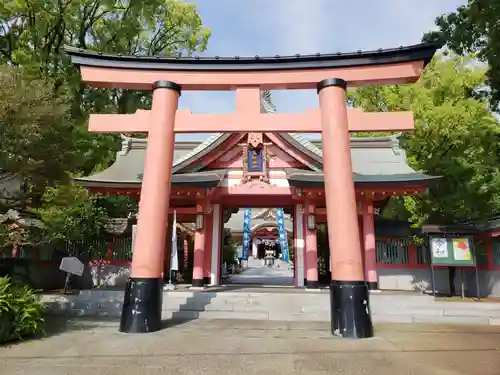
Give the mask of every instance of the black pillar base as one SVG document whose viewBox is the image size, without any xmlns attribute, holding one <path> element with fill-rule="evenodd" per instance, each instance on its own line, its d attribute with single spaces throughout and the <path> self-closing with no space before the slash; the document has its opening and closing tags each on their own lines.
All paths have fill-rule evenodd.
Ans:
<svg viewBox="0 0 500 375">
<path fill-rule="evenodd" d="M 131 278 L 127 282 L 125 292 L 119 331 L 127 333 L 145 333 L 159 331 L 162 327 L 161 315 L 162 309 L 162 292 L 163 280 L 160 278 Z"/>
<path fill-rule="evenodd" d="M 368 287 L 365 281 L 340 281 L 332 280 L 330 286 L 331 318 L 331 330 L 332 334 L 343 338 L 360 339 L 373 337 L 373 327 L 369 307 L 369 296 Z"/>
<path fill-rule="evenodd" d="M 307 289 L 318 289 L 319 287 L 319 285 L 318 281 L 307 280 L 307 281 L 306 285 Z"/>
<path fill-rule="evenodd" d="M 210 285 L 211 283 L 211 277 L 204 277 L 203 281 L 204 283 L 204 285 Z"/>
<path fill-rule="evenodd" d="M 200 287 L 200 288 L 204 287 L 204 280 L 202 279 L 193 279 L 192 282 L 192 287 Z"/>
<path fill-rule="evenodd" d="M 368 289 L 371 290 L 379 290 L 378 283 L 379 282 L 367 282 Z"/>
<path fill-rule="evenodd" d="M 306 278 L 304 278 L 304 284 L 302 285 L 307 286 L 307 282 L 308 282 Z"/>
</svg>

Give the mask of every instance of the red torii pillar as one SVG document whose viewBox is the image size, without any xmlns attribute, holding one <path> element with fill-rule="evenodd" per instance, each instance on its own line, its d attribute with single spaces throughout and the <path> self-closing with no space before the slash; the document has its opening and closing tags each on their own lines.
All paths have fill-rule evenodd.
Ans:
<svg viewBox="0 0 500 375">
<path fill-rule="evenodd" d="M 333 78 L 321 81 L 317 87 L 321 112 L 322 129 L 324 180 L 327 216 L 328 238 L 330 251 L 332 280 L 330 286 L 331 314 L 331 330 L 334 335 L 349 338 L 364 338 L 373 336 L 373 328 L 369 308 L 369 292 L 364 276 L 362 252 L 359 236 L 357 209 L 352 167 L 348 122 L 345 91 L 348 84 L 343 79 Z"/>
<path fill-rule="evenodd" d="M 120 325 L 120 332 L 137 333 L 152 332 L 161 329 L 162 293 L 163 281 L 161 277 L 164 265 L 164 256 L 170 196 L 174 145 L 174 124 L 181 88 L 178 84 L 167 81 L 159 81 L 154 83 L 150 125 L 139 208 L 136 237 L 134 243 L 131 274 L 126 286 Z"/>
</svg>

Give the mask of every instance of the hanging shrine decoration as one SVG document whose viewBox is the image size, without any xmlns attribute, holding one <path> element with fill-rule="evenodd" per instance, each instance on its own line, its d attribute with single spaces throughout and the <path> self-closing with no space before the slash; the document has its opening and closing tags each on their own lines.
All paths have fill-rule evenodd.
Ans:
<svg viewBox="0 0 500 375">
<path fill-rule="evenodd" d="M 264 141 L 263 133 L 248 133 L 247 142 L 241 145 L 243 148 L 243 156 L 244 166 L 242 183 L 247 183 L 253 180 L 269 183 L 267 167 L 267 145 Z"/>
<path fill-rule="evenodd" d="M 183 266 L 184 264 L 184 269 L 187 269 L 189 266 L 189 255 L 188 244 L 188 240 L 185 238 L 183 242 L 183 249 L 184 261 Z"/>
<path fill-rule="evenodd" d="M 251 229 L 251 209 L 249 208 L 245 208 L 244 212 L 243 231 L 243 244 L 242 259 L 244 260 L 248 260 L 249 254 L 250 243 Z"/>
<path fill-rule="evenodd" d="M 288 262 L 289 260 L 289 255 L 288 240 L 285 228 L 284 208 L 277 208 L 276 211 L 276 218 L 280 243 L 282 258 L 283 261 Z"/>
</svg>

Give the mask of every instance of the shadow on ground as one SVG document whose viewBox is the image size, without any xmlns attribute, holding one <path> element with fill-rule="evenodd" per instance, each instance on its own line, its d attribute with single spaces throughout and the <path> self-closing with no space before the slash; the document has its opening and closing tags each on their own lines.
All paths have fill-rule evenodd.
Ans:
<svg viewBox="0 0 500 375">
<path fill-rule="evenodd" d="M 41 338 L 53 336 L 58 335 L 65 332 L 72 331 L 81 331 L 90 330 L 96 328 L 100 326 L 104 323 L 114 323 L 119 321 L 116 319 L 90 318 L 80 318 L 61 316 L 52 316 L 50 315 L 45 317 L 45 334 L 41 336 Z"/>
<path fill-rule="evenodd" d="M 21 340 L 13 341 L 1 344 L 0 347 L 3 346 L 8 347 L 18 345 L 30 341 L 42 340 L 68 332 L 77 331 L 85 331 L 94 329 L 106 323 L 117 324 L 118 320 L 116 319 L 88 318 L 69 317 L 65 316 L 47 315 L 43 319 L 45 320 L 43 328 L 44 332 L 36 335 L 26 337 Z"/>
</svg>

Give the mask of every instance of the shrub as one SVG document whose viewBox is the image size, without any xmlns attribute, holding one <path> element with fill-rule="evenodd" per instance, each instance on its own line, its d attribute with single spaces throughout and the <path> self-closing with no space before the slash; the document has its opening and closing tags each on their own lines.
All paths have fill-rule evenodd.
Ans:
<svg viewBox="0 0 500 375">
<path fill-rule="evenodd" d="M 13 282 L 9 277 L 2 277 L 0 280 L 0 343 L 22 339 L 23 337 L 30 336 L 43 332 L 43 324 L 42 307 L 34 290 L 28 286 Z"/>
</svg>

